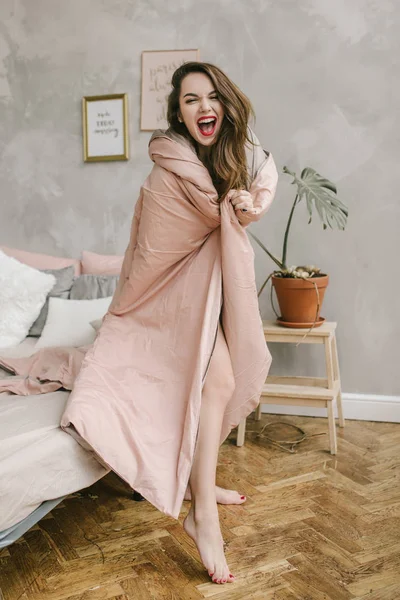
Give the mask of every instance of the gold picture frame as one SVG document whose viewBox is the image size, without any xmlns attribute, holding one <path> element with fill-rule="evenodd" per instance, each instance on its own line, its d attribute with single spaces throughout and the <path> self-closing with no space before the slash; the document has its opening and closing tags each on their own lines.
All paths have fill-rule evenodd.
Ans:
<svg viewBox="0 0 400 600">
<path fill-rule="evenodd" d="M 199 49 L 186 49 L 182 50 L 154 50 L 142 51 L 141 60 L 141 104 L 140 127 L 140 131 L 153 131 L 156 129 L 164 129 L 168 127 L 166 119 L 166 99 L 171 89 L 171 78 L 174 71 L 182 64 L 189 61 L 199 61 Z"/>
<path fill-rule="evenodd" d="M 83 97 L 82 104 L 83 148 L 83 162 L 129 160 L 128 96 L 126 92 L 120 94 L 113 94 Z"/>
</svg>

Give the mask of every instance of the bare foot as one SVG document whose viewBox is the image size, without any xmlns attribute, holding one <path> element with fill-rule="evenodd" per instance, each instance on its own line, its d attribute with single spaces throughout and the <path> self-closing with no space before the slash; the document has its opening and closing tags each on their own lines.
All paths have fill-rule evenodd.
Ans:
<svg viewBox="0 0 400 600">
<path fill-rule="evenodd" d="M 242 504 L 246 501 L 246 497 L 238 492 L 234 490 L 229 490 L 216 486 L 216 497 L 217 503 L 224 504 Z M 188 486 L 185 493 L 184 500 L 191 500 L 191 494 L 190 487 Z"/>
<path fill-rule="evenodd" d="M 192 505 L 186 518 L 184 519 L 183 526 L 187 534 L 192 538 L 196 545 L 202 561 L 214 583 L 230 583 L 235 580 L 234 576 L 231 574 L 224 555 L 223 540 L 219 523 L 218 510 L 212 511 L 207 511 L 204 516 L 200 517 L 196 514 Z"/>
</svg>

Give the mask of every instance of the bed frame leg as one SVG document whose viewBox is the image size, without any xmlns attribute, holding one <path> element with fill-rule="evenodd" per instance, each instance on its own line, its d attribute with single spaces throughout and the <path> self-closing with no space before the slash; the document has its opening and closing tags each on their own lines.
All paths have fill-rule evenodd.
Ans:
<svg viewBox="0 0 400 600">
<path fill-rule="evenodd" d="M 137 502 L 145 500 L 145 498 L 138 492 L 134 490 L 133 491 L 132 499 Z"/>
</svg>

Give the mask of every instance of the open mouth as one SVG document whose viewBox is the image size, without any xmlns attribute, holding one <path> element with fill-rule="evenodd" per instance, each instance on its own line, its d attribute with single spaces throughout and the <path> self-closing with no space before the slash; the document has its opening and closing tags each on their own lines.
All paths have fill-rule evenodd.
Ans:
<svg viewBox="0 0 400 600">
<path fill-rule="evenodd" d="M 217 118 L 212 116 L 210 117 L 203 117 L 198 120 L 197 123 L 199 129 L 201 134 L 204 136 L 212 136 L 215 131 L 217 122 Z"/>
</svg>

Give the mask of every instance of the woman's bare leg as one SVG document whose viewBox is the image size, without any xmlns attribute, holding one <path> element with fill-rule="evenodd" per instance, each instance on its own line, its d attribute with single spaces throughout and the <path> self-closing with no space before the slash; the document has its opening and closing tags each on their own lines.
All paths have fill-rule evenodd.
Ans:
<svg viewBox="0 0 400 600">
<path fill-rule="evenodd" d="M 235 579 L 230 573 L 224 554 L 223 540 L 220 528 L 215 486 L 216 470 L 222 422 L 226 406 L 232 396 L 235 384 L 230 357 L 222 329 L 219 324 L 216 343 L 203 389 L 199 428 L 196 448 L 189 483 L 191 491 L 192 503 L 188 514 L 184 522 L 184 529 L 196 543 L 202 561 L 215 583 L 231 582 Z"/>
</svg>

